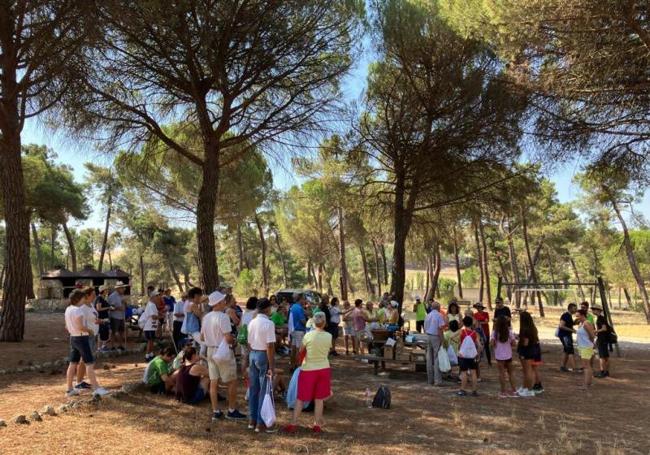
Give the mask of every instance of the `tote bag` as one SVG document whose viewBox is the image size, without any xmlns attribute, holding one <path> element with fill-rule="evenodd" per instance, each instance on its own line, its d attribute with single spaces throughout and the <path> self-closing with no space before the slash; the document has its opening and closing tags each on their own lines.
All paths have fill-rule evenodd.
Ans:
<svg viewBox="0 0 650 455">
<path fill-rule="evenodd" d="M 224 339 L 217 348 L 212 355 L 213 361 L 218 362 L 223 362 L 229 360 L 231 357 L 230 347 L 229 346 Z"/>
<path fill-rule="evenodd" d="M 271 428 L 274 424 L 276 420 L 275 407 L 274 405 L 272 379 L 267 377 L 266 382 L 266 390 L 262 404 L 260 412 L 261 417 L 265 424 L 267 428 Z"/>
<path fill-rule="evenodd" d="M 438 366 L 440 371 L 444 373 L 449 372 L 451 369 L 450 359 L 449 359 L 447 351 L 444 347 L 441 346 L 439 350 L 437 360 L 438 358 Z"/>
</svg>

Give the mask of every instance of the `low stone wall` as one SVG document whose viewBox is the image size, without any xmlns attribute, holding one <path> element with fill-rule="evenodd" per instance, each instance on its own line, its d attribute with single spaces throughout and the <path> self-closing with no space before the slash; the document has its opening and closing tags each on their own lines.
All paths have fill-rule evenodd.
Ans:
<svg viewBox="0 0 650 455">
<path fill-rule="evenodd" d="M 26 311 L 39 312 L 64 312 L 69 303 L 69 299 L 34 299 L 32 300 L 28 300 L 26 307 Z"/>
</svg>

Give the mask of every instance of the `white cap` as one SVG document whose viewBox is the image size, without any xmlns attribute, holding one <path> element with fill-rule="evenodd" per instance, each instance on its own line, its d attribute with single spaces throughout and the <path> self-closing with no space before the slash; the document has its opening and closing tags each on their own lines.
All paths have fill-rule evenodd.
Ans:
<svg viewBox="0 0 650 455">
<path fill-rule="evenodd" d="M 208 299 L 208 306 L 212 307 L 216 305 L 225 299 L 226 295 L 218 291 L 214 291 L 213 293 L 209 294 Z"/>
<path fill-rule="evenodd" d="M 392 307 L 396 308 L 400 305 L 399 304 L 398 302 L 393 300 L 393 301 L 390 302 Z"/>
</svg>

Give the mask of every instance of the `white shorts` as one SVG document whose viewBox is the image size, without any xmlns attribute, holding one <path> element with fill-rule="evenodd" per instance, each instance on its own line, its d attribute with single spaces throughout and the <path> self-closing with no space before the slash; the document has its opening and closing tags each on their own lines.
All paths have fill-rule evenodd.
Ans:
<svg viewBox="0 0 650 455">
<path fill-rule="evenodd" d="M 221 379 L 222 382 L 229 383 L 237 378 L 237 370 L 236 361 L 233 354 L 229 360 L 227 360 L 216 362 L 212 357 L 213 353 L 217 349 L 213 347 L 208 347 L 207 352 L 209 376 L 210 380 L 216 380 Z"/>
<path fill-rule="evenodd" d="M 305 335 L 305 331 L 293 331 L 291 334 L 291 346 L 296 346 L 294 347 L 299 348 L 302 346 L 302 342 Z"/>
</svg>

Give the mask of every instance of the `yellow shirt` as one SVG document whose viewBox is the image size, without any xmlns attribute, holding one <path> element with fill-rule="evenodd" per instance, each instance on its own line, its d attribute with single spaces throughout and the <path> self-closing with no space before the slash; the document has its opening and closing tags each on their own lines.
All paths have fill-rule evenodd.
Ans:
<svg viewBox="0 0 650 455">
<path fill-rule="evenodd" d="M 328 356 L 331 347 L 332 335 L 328 332 L 317 330 L 312 330 L 304 335 L 303 344 L 306 348 L 307 352 L 301 368 L 304 371 L 316 370 L 328 368 L 330 367 Z"/>
</svg>

